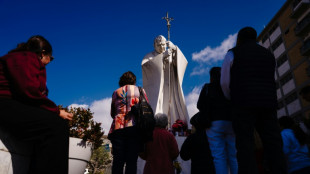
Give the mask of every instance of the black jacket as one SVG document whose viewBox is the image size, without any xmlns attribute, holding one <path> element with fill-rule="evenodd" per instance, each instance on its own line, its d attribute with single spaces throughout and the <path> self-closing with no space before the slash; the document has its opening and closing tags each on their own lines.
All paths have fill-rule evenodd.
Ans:
<svg viewBox="0 0 310 174">
<path fill-rule="evenodd" d="M 211 174 L 215 174 L 215 170 L 213 160 L 209 146 L 208 140 L 206 134 L 207 133 L 203 130 L 198 130 L 193 134 L 189 135 L 184 142 L 181 148 L 180 155 L 181 158 L 186 161 L 190 159 L 191 159 L 191 174 L 206 174 L 204 173 Z"/>
<path fill-rule="evenodd" d="M 277 103 L 276 88 L 274 74 L 275 76 L 275 59 L 273 55 L 270 51 L 263 47 L 252 41 L 243 44 L 232 49 L 234 56 L 233 64 L 230 73 L 231 80 L 230 83 L 230 87 L 231 101 L 234 106 L 256 108 L 277 108 Z"/>
<path fill-rule="evenodd" d="M 204 120 L 202 121 L 206 122 L 210 121 L 208 122 L 219 120 L 226 120 L 230 121 L 231 119 L 231 106 L 230 101 L 226 99 L 223 93 L 219 82 L 215 83 L 205 84 L 201 92 L 197 103 L 197 107 L 201 113 Z"/>
</svg>

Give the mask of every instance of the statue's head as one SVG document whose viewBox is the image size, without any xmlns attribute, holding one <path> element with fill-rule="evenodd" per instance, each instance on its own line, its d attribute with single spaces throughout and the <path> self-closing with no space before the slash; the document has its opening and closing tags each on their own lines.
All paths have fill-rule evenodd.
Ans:
<svg viewBox="0 0 310 174">
<path fill-rule="evenodd" d="M 157 53 L 159 53 L 159 54 L 164 52 L 165 50 L 166 52 L 166 38 L 164 36 L 160 35 L 158 36 L 154 39 L 154 47 Z"/>
</svg>

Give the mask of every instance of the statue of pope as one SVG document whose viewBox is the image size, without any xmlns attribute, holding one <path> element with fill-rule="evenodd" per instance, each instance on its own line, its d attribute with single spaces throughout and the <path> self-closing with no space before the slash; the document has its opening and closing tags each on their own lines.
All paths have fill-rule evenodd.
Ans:
<svg viewBox="0 0 310 174">
<path fill-rule="evenodd" d="M 154 46 L 155 50 L 145 55 L 142 61 L 143 89 L 144 88 L 148 97 L 151 106 L 153 110 L 155 115 L 158 113 L 163 113 L 168 115 L 169 123 L 168 125 L 170 129 L 172 125 L 178 118 L 184 121 L 188 124 L 189 122 L 189 118 L 186 106 L 183 92 L 182 87 L 182 83 L 186 67 L 188 63 L 185 57 L 179 48 L 170 41 L 166 41 L 166 37 L 160 35 L 155 38 L 154 42 Z"/>
</svg>

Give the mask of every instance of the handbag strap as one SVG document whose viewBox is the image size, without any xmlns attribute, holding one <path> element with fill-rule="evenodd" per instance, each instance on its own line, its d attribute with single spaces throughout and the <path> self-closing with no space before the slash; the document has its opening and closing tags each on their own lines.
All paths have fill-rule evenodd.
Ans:
<svg viewBox="0 0 310 174">
<path fill-rule="evenodd" d="M 145 100 L 144 92 L 142 91 L 142 87 L 138 87 L 139 89 L 140 96 L 139 97 L 139 103 L 143 101 L 141 100 Z"/>
</svg>

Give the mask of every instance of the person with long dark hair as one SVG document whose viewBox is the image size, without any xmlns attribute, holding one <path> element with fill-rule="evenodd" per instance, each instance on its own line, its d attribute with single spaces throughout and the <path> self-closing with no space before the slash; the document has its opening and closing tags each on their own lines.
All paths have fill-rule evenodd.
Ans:
<svg viewBox="0 0 310 174">
<path fill-rule="evenodd" d="M 112 144 L 113 163 L 112 166 L 112 174 L 123 174 L 125 164 L 126 164 L 125 173 L 128 174 L 137 174 L 137 164 L 138 154 L 140 150 L 141 145 L 140 140 L 139 133 L 137 129 L 135 115 L 131 112 L 131 107 L 138 103 L 140 95 L 139 88 L 136 84 L 136 77 L 131 71 L 127 71 L 120 77 L 119 84 L 119 88 L 114 91 L 112 95 L 111 111 L 110 113 L 113 120 L 108 136 Z M 148 101 L 144 89 L 140 91 L 142 91 Z"/>
<path fill-rule="evenodd" d="M 6 55 L 0 58 L 0 108 L 1 112 L 0 119 L 0 128 L 4 130 L 22 141 L 33 142 L 35 146 L 30 166 L 29 173 L 34 174 L 40 174 L 45 173 L 52 174 L 56 173 L 63 174 L 68 174 L 68 159 L 69 131 L 67 121 L 72 119 L 72 114 L 63 110 L 59 110 L 56 104 L 47 98 L 46 75 L 46 71 L 45 67 L 49 62 L 53 60 L 52 53 L 52 46 L 43 36 L 33 36 L 25 43 L 18 44 L 17 48 L 11 51 Z"/>
<path fill-rule="evenodd" d="M 283 150 L 287 160 L 288 168 L 288 172 L 291 174 L 309 174 L 310 172 L 310 163 L 309 150 L 306 143 L 307 139 L 307 136 L 303 130 L 295 122 L 291 117 L 287 116 L 282 116 L 279 120 L 279 124 L 282 129 L 281 133 L 283 142 Z"/>
</svg>

